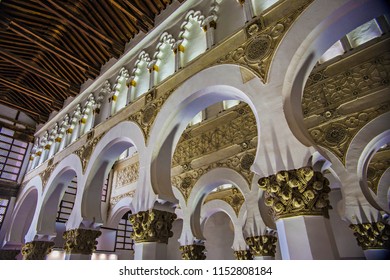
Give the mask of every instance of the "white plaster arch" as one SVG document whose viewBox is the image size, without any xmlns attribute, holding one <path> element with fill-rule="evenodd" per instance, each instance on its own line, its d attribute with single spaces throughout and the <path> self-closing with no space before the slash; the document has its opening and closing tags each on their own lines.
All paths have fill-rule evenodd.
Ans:
<svg viewBox="0 0 390 280">
<path fill-rule="evenodd" d="M 200 220 L 202 227 L 202 231 L 203 233 L 205 222 L 206 224 L 207 219 L 213 215 L 218 212 L 222 212 L 226 213 L 229 217 L 234 227 L 234 238 L 232 246 L 233 251 L 246 250 L 246 243 L 243 234 L 243 225 L 246 223 L 242 216 L 237 217 L 235 212 L 233 208 L 226 202 L 222 200 L 212 200 L 202 205 L 201 215 Z"/>
<path fill-rule="evenodd" d="M 42 194 L 42 181 L 40 176 L 34 176 L 21 191 L 20 193 L 12 214 L 12 220 L 4 241 L 7 247 L 14 246 L 19 248 L 26 242 L 25 238 L 34 216 L 37 213 L 35 213 L 39 206 L 40 198 Z"/>
<path fill-rule="evenodd" d="M 185 214 L 186 222 L 190 221 L 190 226 L 192 235 L 198 239 L 204 239 L 201 224 L 201 212 L 203 202 L 206 197 L 212 190 L 221 185 L 226 184 L 232 184 L 243 194 L 244 198 L 250 193 L 249 186 L 247 182 L 241 174 L 234 170 L 229 168 L 217 168 L 212 170 L 201 176 L 195 184 L 188 199 L 187 204 L 187 210 Z M 183 228 L 184 230 L 184 223 Z"/>
<path fill-rule="evenodd" d="M 83 181 L 82 166 L 80 158 L 75 154 L 71 154 L 59 162 L 59 163 L 53 171 L 48 180 L 44 189 L 41 199 L 39 210 L 34 217 L 33 221 L 28 232 L 29 239 L 34 240 L 35 236 L 45 236 L 56 237 L 56 230 L 55 226 L 58 209 L 60 202 L 67 188 L 72 180 L 77 176 L 78 182 Z"/>
<path fill-rule="evenodd" d="M 173 153 L 177 143 L 182 133 L 188 124 L 197 113 L 211 105 L 224 100 L 239 100 L 247 103 L 253 111 L 258 124 L 259 124 L 259 118 L 254 104 L 252 100 L 258 93 L 251 82 L 243 83 L 241 76 L 240 67 L 236 65 L 218 65 L 206 69 L 193 76 L 181 85 L 167 100 L 163 105 L 152 126 L 148 143 L 148 152 L 147 156 L 151 163 L 150 175 L 146 178 L 150 180 L 150 184 L 153 188 L 154 193 L 161 199 L 176 203 L 176 199 L 172 191 L 170 175 L 171 166 L 170 164 Z M 154 201 L 150 201 L 146 210 L 153 206 Z M 260 80 L 252 79 L 253 83 L 260 84 Z M 258 126 L 258 135 L 259 133 L 259 125 Z"/>
<path fill-rule="evenodd" d="M 78 227 L 81 225 L 88 227 L 101 224 L 104 222 L 101 212 L 101 195 L 103 183 L 116 160 L 126 149 L 135 146 L 140 156 L 140 176 L 137 185 L 137 189 L 142 188 L 144 164 L 145 166 L 143 154 L 145 149 L 145 142 L 143 133 L 140 127 L 135 122 L 124 121 L 111 128 L 102 138 L 96 146 L 90 158 L 85 172 L 84 179 L 76 196 L 75 205 L 81 208 L 79 212 L 73 211 L 67 225 L 69 227 Z"/>
<path fill-rule="evenodd" d="M 390 214 L 390 209 L 388 204 L 378 203 L 381 201 L 387 201 L 387 192 L 384 198 L 380 198 L 368 188 L 367 181 L 367 174 L 368 166 L 372 158 L 379 149 L 384 145 L 390 142 L 390 111 L 376 118 L 364 126 L 356 135 L 351 142 L 346 155 L 346 167 L 351 172 L 356 172 L 358 176 L 361 189 L 367 199 L 376 209 L 385 211 Z"/>
<path fill-rule="evenodd" d="M 314 66 L 325 51 L 346 34 L 355 28 L 372 19 L 381 15 L 388 13 L 390 9 L 386 1 L 376 0 L 333 0 L 325 1 L 317 0 L 308 6 L 293 24 L 283 39 L 273 59 L 279 63 L 272 63 L 269 75 L 270 79 L 270 85 L 275 88 L 282 86 L 283 104 L 286 117 L 290 128 L 294 135 L 302 143 L 309 146 L 314 144 L 304 124 L 301 106 L 303 90 L 307 79 Z"/>
<path fill-rule="evenodd" d="M 386 205 L 389 209 L 390 207 L 390 189 L 389 185 L 390 179 L 390 168 L 388 168 L 382 175 L 379 181 L 377 190 L 378 196 L 378 204 L 385 208 Z"/>
<path fill-rule="evenodd" d="M 134 209 L 132 206 L 132 197 L 125 197 L 121 199 L 121 200 L 117 202 L 110 212 L 108 218 L 107 217 L 106 227 L 111 228 L 117 228 L 120 221 L 124 214 L 130 211 L 134 214 Z"/>
</svg>

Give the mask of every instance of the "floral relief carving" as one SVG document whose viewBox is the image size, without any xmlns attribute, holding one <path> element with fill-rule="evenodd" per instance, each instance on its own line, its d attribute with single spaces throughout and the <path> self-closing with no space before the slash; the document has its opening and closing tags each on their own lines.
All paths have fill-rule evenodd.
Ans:
<svg viewBox="0 0 390 280">
<path fill-rule="evenodd" d="M 42 186 L 44 190 L 46 187 L 46 185 L 52 173 L 58 164 L 58 162 L 54 163 L 53 162 L 53 158 L 48 161 L 48 163 L 47 168 L 39 174 L 41 178 L 42 182 Z"/>
<path fill-rule="evenodd" d="M 238 217 L 241 208 L 245 201 L 245 199 L 242 193 L 235 187 L 234 186 L 233 188 L 222 190 L 208 194 L 204 202 L 205 204 L 206 202 L 218 199 L 222 200 L 226 202 L 232 207 L 235 212 L 236 216 Z"/>
<path fill-rule="evenodd" d="M 241 159 L 245 154 L 249 154 L 254 157 L 256 150 L 252 149 L 247 151 L 225 159 L 217 161 L 199 168 L 189 170 L 180 174 L 176 176 L 172 177 L 172 185 L 179 189 L 182 194 L 186 200 L 188 199 L 193 187 L 198 179 L 204 174 L 208 172 L 213 169 L 223 167 L 231 168 L 239 173 L 245 178 L 249 185 L 253 177 L 253 173 L 248 169 L 244 169 L 242 166 Z"/>
<path fill-rule="evenodd" d="M 127 166 L 117 171 L 116 189 L 118 189 L 124 186 L 128 185 L 137 181 L 139 177 L 139 161 L 135 163 Z"/>
<path fill-rule="evenodd" d="M 83 173 L 85 173 L 86 168 L 88 164 L 90 158 L 92 154 L 94 149 L 103 136 L 104 136 L 105 132 L 95 137 L 94 136 L 93 132 L 90 132 L 87 136 L 87 142 L 77 150 L 74 153 L 79 156 L 82 165 Z"/>
<path fill-rule="evenodd" d="M 246 143 L 247 147 L 250 141 L 257 136 L 257 129 L 256 120 L 249 106 L 245 104 L 240 106 L 234 111 L 235 117 L 223 124 L 196 135 L 192 135 L 191 129 L 187 129 L 180 139 L 173 156 L 172 166 L 183 165 L 187 164 L 194 159 L 217 151 L 226 147 L 233 146 L 231 145 Z M 247 156 L 244 160 L 243 164 L 247 167 L 249 158 Z"/>
<path fill-rule="evenodd" d="M 117 196 L 111 197 L 110 202 L 111 208 L 122 199 L 126 197 L 130 197 L 133 198 L 135 194 L 136 191 L 135 190 L 131 190 L 131 191 L 125 193 Z"/>
</svg>

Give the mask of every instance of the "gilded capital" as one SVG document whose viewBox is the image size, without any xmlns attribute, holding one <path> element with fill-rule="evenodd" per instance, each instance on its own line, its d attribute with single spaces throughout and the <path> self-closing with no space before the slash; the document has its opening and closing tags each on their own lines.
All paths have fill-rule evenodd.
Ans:
<svg viewBox="0 0 390 280">
<path fill-rule="evenodd" d="M 205 247 L 204 245 L 193 244 L 191 245 L 180 246 L 180 250 L 182 253 L 182 259 L 185 260 L 205 260 L 206 258 L 205 251 L 204 253 Z"/>
<path fill-rule="evenodd" d="M 353 231 L 356 238 L 359 246 L 364 250 L 371 249 L 390 249 L 390 225 L 380 221 L 378 222 L 367 223 L 357 224 L 351 224 L 350 227 Z"/>
<path fill-rule="evenodd" d="M 26 260 L 42 260 L 46 259 L 46 257 L 51 251 L 54 245 L 54 242 L 48 241 L 34 241 L 26 243 L 23 247 L 22 250 L 23 259 Z"/>
<path fill-rule="evenodd" d="M 153 209 L 147 211 L 141 211 L 137 213 L 130 216 L 130 221 L 133 227 L 132 237 L 136 243 L 151 242 L 168 243 L 168 239 L 173 236 L 173 232 L 171 231 L 173 222 L 176 218 L 176 214 L 169 212 Z"/>
<path fill-rule="evenodd" d="M 67 254 L 78 254 L 91 255 L 96 249 L 96 245 L 99 243 L 95 240 L 101 235 L 101 232 L 96 230 L 77 228 L 79 229 L 74 229 L 64 232 L 63 237 L 65 240 L 64 249 Z"/>
<path fill-rule="evenodd" d="M 258 180 L 259 188 L 265 190 L 265 204 L 271 207 L 272 209 L 275 220 L 288 217 L 306 215 L 322 215 L 328 217 L 328 209 L 331 209 L 328 194 L 330 192 L 329 181 L 325 178 L 321 172 L 314 171 L 311 167 L 303 167 L 303 168 L 286 171 L 281 171 L 274 175 L 262 178 Z"/>
<path fill-rule="evenodd" d="M 268 256 L 275 257 L 276 247 L 277 237 L 276 237 L 272 235 L 260 235 L 262 236 L 258 236 L 250 237 L 246 238 L 246 242 L 250 249 L 250 251 L 252 256 Z"/>
<path fill-rule="evenodd" d="M 252 260 L 253 258 L 252 254 L 251 254 L 250 250 L 241 250 L 239 251 L 234 251 L 234 253 L 236 260 Z"/>
</svg>

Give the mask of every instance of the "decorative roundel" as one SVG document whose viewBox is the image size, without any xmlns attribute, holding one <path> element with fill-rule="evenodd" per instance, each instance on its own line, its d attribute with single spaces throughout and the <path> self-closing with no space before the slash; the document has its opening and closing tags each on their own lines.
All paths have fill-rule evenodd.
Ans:
<svg viewBox="0 0 390 280">
<path fill-rule="evenodd" d="M 255 62 L 260 60 L 264 58 L 268 53 L 270 49 L 271 45 L 271 39 L 270 37 L 265 35 L 261 35 L 251 40 L 247 46 L 245 54 L 246 59 L 251 62 Z"/>
<path fill-rule="evenodd" d="M 343 126 L 338 124 L 334 124 L 334 125 L 328 128 L 325 132 L 325 140 L 332 144 L 337 144 L 341 143 L 346 139 L 347 135 L 347 129 Z"/>
<path fill-rule="evenodd" d="M 192 178 L 188 176 L 184 178 L 183 179 L 181 184 L 181 188 L 183 189 L 187 189 L 191 187 L 192 183 Z"/>
<path fill-rule="evenodd" d="M 154 116 L 156 111 L 156 109 L 154 105 L 153 104 L 148 106 L 144 109 L 143 114 L 142 122 L 145 124 L 149 124 Z"/>
<path fill-rule="evenodd" d="M 241 159 L 241 168 L 245 170 L 250 170 L 250 167 L 253 165 L 255 157 L 251 154 L 245 154 Z"/>
</svg>

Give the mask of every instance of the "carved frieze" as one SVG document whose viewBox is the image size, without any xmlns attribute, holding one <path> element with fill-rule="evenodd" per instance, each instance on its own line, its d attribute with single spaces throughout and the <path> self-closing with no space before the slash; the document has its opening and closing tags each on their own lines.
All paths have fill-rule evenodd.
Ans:
<svg viewBox="0 0 390 280">
<path fill-rule="evenodd" d="M 127 166 L 121 169 L 117 170 L 116 184 L 115 187 L 117 189 L 121 188 L 124 186 L 128 185 L 137 181 L 139 177 L 139 161 L 135 163 Z"/>
<path fill-rule="evenodd" d="M 390 249 L 390 225 L 380 221 L 379 222 L 356 224 L 351 224 L 350 227 L 353 231 L 356 238 L 359 246 L 364 250 L 371 249 Z"/>
<path fill-rule="evenodd" d="M 273 175 L 259 179 L 258 183 L 260 188 L 265 190 L 265 204 L 271 208 L 275 219 L 304 215 L 321 215 L 328 216 L 328 209 L 332 209 L 329 202 L 328 194 L 330 191 L 328 178 L 327 180 L 321 172 L 314 171 L 311 167 L 303 167 L 303 168 L 286 171 L 281 171 L 274 175 Z"/>
<path fill-rule="evenodd" d="M 275 257 L 277 237 L 273 235 L 260 235 L 262 236 L 258 236 L 250 237 L 246 238 L 246 242 L 250 249 L 251 255 L 254 256 L 268 256 Z"/>
<path fill-rule="evenodd" d="M 285 34 L 292 24 L 302 12 L 312 1 L 307 1 L 305 4 L 281 19 L 266 26 L 261 20 L 256 19 L 249 23 L 246 28 L 246 33 L 248 37 L 247 41 L 238 48 L 230 52 L 225 56 L 220 59 L 216 62 L 222 64 L 231 63 L 238 64 L 244 67 L 248 68 L 256 73 L 262 81 L 263 83 L 267 83 L 270 66 L 276 51 Z"/>
<path fill-rule="evenodd" d="M 242 159 L 245 155 L 250 154 L 254 157 L 256 150 L 254 149 L 249 150 L 231 157 L 217 161 L 199 168 L 189 170 L 171 178 L 172 185 L 179 189 L 183 196 L 186 200 L 188 199 L 193 187 L 198 179 L 204 174 L 215 168 L 225 167 L 230 168 L 236 171 L 242 175 L 247 181 L 249 186 L 253 177 L 253 173 L 248 169 L 246 169 L 246 163 L 242 165 Z"/>
<path fill-rule="evenodd" d="M 388 103 L 381 104 L 368 109 L 363 110 L 335 118 L 330 121 L 321 123 L 321 124 L 309 129 L 309 132 L 314 141 L 318 144 L 327 148 L 331 151 L 345 164 L 345 159 L 346 153 L 351 142 L 355 135 L 359 132 L 362 127 L 378 116 L 389 111 L 390 103 Z"/>
<path fill-rule="evenodd" d="M 184 260 L 204 260 L 206 259 L 205 250 L 205 246 L 203 245 L 193 244 L 191 245 L 180 246 L 179 250 L 180 249 L 183 261 Z"/>
<path fill-rule="evenodd" d="M 97 230 L 84 229 L 78 228 L 80 229 L 75 229 L 69 230 L 64 232 L 63 237 L 65 240 L 64 249 L 67 254 L 78 254 L 91 255 L 96 249 L 98 243 L 96 240 L 101 234 L 101 232 Z"/>
<path fill-rule="evenodd" d="M 305 118 L 313 115 L 321 115 L 325 121 L 333 117 L 338 117 L 337 113 L 331 113 L 339 107 L 339 106 L 348 102 L 356 100 L 373 92 L 380 90 L 389 86 L 390 76 L 390 52 L 386 52 L 369 60 L 363 59 L 361 63 L 344 69 L 336 73 L 329 68 L 336 67 L 332 64 L 325 68 L 318 70 L 315 68 L 310 75 L 306 83 L 302 100 L 302 110 Z"/>
<path fill-rule="evenodd" d="M 24 245 L 21 251 L 22 251 L 23 259 L 26 260 L 42 260 L 46 259 L 46 257 L 51 251 L 54 245 L 54 242 L 48 241 L 31 241 L 33 242 L 29 242 Z"/>
<path fill-rule="evenodd" d="M 130 216 L 130 221 L 133 227 L 133 231 L 131 236 L 137 244 L 138 243 L 149 242 L 168 243 L 168 239 L 173 236 L 173 232 L 171 231 L 173 222 L 176 218 L 176 214 L 169 212 L 153 209 L 147 211 L 141 211 L 137 213 Z"/>
<path fill-rule="evenodd" d="M 110 201 L 111 207 L 115 205 L 117 203 L 122 199 L 126 197 L 134 197 L 135 193 L 136 190 L 132 190 L 130 191 L 125 193 L 117 196 L 111 197 Z"/>
<path fill-rule="evenodd" d="M 200 157 L 217 151 L 224 148 L 237 144 L 248 143 L 257 136 L 257 129 L 256 120 L 249 106 L 245 104 L 237 107 L 234 111 L 235 117 L 224 123 L 206 131 L 192 136 L 191 129 L 187 129 L 179 141 L 174 153 L 172 162 L 172 166 L 183 165 L 187 164 L 193 160 Z M 248 155 L 244 160 L 244 167 L 248 162 Z"/>
<path fill-rule="evenodd" d="M 95 137 L 94 136 L 93 132 L 92 132 L 87 135 L 87 142 L 77 150 L 74 153 L 79 156 L 82 165 L 83 173 L 85 173 L 86 168 L 88 164 L 90 158 L 92 154 L 94 149 L 103 136 L 104 136 L 105 132 Z"/>
</svg>

